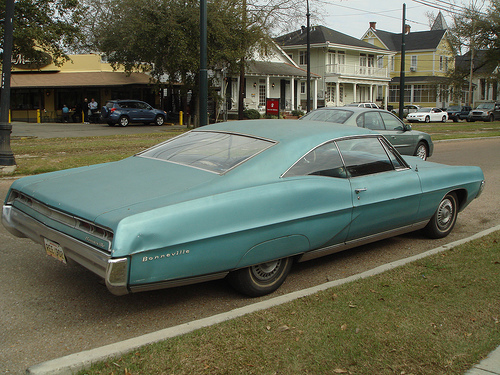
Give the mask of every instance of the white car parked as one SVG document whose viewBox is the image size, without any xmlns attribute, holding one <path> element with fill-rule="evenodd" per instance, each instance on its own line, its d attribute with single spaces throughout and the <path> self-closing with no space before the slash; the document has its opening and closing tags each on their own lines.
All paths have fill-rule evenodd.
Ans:
<svg viewBox="0 0 500 375">
<path fill-rule="evenodd" d="M 446 122 L 448 119 L 448 113 L 438 108 L 432 108 L 426 107 L 428 108 L 421 108 L 414 112 L 408 114 L 407 119 L 410 122 L 424 122 L 428 123 L 432 121 L 433 122 Z"/>
</svg>

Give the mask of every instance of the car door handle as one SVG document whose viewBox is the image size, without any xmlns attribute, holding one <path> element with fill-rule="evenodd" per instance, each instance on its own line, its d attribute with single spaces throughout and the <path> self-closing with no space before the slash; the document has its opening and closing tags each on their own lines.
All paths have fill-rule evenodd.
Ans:
<svg viewBox="0 0 500 375">
<path fill-rule="evenodd" d="M 356 188 L 355 191 L 356 194 L 360 194 L 359 193 L 367 190 L 367 188 Z"/>
</svg>

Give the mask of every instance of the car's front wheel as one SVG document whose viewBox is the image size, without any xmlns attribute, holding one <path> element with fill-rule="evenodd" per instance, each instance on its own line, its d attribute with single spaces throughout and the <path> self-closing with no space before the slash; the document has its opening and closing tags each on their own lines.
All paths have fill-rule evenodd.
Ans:
<svg viewBox="0 0 500 375">
<path fill-rule="evenodd" d="M 425 117 L 425 122 L 428 123 L 430 122 L 430 117 L 428 116 Z"/>
<path fill-rule="evenodd" d="M 489 122 L 493 122 L 494 120 L 494 116 L 492 113 L 489 118 Z"/>
<path fill-rule="evenodd" d="M 121 116 L 119 120 L 119 124 L 124 127 L 128 126 L 130 121 L 129 122 L 129 118 L 126 116 Z"/>
<path fill-rule="evenodd" d="M 291 258 L 284 258 L 263 263 L 242 269 L 233 272 L 228 275 L 228 280 L 232 287 L 241 293 L 253 297 L 262 296 L 273 292 L 279 288 L 285 280 L 291 268 L 293 262 Z"/>
<path fill-rule="evenodd" d="M 442 238 L 447 236 L 452 230 L 456 222 L 458 211 L 457 197 L 455 193 L 448 193 L 441 201 L 436 211 L 427 225 L 424 230 L 427 235 L 432 238 Z"/>
<path fill-rule="evenodd" d="M 442 117 L 442 122 L 446 122 L 447 121 L 447 117 L 445 116 Z"/>
<path fill-rule="evenodd" d="M 428 150 L 427 145 L 423 142 L 419 142 L 416 148 L 414 155 L 417 156 L 423 160 L 426 160 L 428 156 Z"/>
<path fill-rule="evenodd" d="M 157 126 L 161 126 L 164 125 L 165 121 L 165 118 L 163 116 L 159 115 L 158 116 L 157 115 L 155 119 L 155 123 Z"/>
</svg>

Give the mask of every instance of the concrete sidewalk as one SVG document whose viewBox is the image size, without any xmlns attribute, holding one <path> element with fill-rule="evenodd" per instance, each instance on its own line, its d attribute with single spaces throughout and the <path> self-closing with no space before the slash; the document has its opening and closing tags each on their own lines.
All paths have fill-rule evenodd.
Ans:
<svg viewBox="0 0 500 375">
<path fill-rule="evenodd" d="M 436 254 L 490 234 L 500 229 L 499 225 L 465 239 L 459 240 L 411 257 L 386 264 L 365 272 L 342 279 L 329 282 L 313 287 L 291 293 L 213 316 L 172 327 L 113 344 L 73 354 L 32 366 L 26 370 L 27 374 L 37 375 L 60 374 L 70 374 L 89 367 L 94 363 L 121 356 L 145 345 L 159 342 L 197 330 L 204 327 L 210 326 L 255 312 L 277 306 L 305 296 L 311 295 L 320 291 L 350 282 L 376 275 L 428 256 Z M 488 356 L 464 375 L 500 375 L 500 346 Z"/>
</svg>

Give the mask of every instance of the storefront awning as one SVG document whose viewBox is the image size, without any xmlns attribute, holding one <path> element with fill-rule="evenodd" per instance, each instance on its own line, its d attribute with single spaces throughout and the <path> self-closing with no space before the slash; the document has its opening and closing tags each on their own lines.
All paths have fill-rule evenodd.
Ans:
<svg viewBox="0 0 500 375">
<path fill-rule="evenodd" d="M 135 85 L 143 85 L 151 83 L 149 75 L 142 73 L 132 73 L 130 76 L 122 72 L 84 72 L 70 73 L 60 72 L 50 73 L 39 72 L 35 73 L 11 73 L 11 86 L 13 89 L 22 88 L 42 88 L 46 89 L 51 88 L 76 87 L 91 87 Z"/>
</svg>

